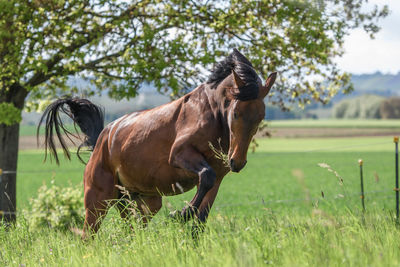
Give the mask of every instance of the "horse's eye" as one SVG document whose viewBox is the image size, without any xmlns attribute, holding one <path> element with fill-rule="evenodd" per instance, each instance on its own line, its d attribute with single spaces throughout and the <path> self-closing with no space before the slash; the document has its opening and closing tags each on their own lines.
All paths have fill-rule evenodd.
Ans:
<svg viewBox="0 0 400 267">
<path fill-rule="evenodd" d="M 236 112 L 235 111 L 233 115 L 234 119 L 237 119 L 238 116 Z"/>
</svg>

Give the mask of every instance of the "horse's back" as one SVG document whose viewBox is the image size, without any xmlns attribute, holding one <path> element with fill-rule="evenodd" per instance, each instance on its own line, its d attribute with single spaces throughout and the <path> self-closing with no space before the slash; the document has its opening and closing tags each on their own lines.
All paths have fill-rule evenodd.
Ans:
<svg viewBox="0 0 400 267">
<path fill-rule="evenodd" d="M 126 152 L 131 153 L 131 150 L 152 149 L 161 148 L 165 150 L 165 146 L 172 143 L 174 138 L 175 130 L 174 124 L 176 121 L 175 111 L 179 108 L 180 102 L 173 102 L 150 110 L 135 112 L 124 116 L 109 125 L 109 147 L 110 153 L 115 155 L 121 152 Z"/>
</svg>

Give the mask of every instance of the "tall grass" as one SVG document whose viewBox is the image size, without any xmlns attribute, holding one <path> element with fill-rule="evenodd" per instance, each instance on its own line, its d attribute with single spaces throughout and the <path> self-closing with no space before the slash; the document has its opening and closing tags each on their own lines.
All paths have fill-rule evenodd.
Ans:
<svg viewBox="0 0 400 267">
<path fill-rule="evenodd" d="M 192 240 L 189 226 L 170 221 L 164 216 L 154 221 L 146 228 L 136 225 L 134 231 L 123 221 L 115 216 L 108 219 L 97 236 L 86 242 L 69 232 L 59 232 L 49 229 L 32 232 L 20 217 L 16 227 L 9 229 L 0 228 L 0 265 L 5 266 L 125 266 L 263 266 L 268 264 L 282 266 L 303 266 L 308 265 L 317 266 L 338 265 L 363 266 L 394 266 L 400 263 L 400 247 L 399 229 L 395 226 L 391 217 L 379 211 L 370 212 L 364 219 L 360 214 L 348 213 L 338 217 L 315 208 L 309 216 L 299 216 L 295 214 L 280 216 L 267 211 L 261 216 L 254 217 L 237 215 L 229 216 L 216 215 L 211 218 L 205 231 L 197 240 Z"/>
</svg>

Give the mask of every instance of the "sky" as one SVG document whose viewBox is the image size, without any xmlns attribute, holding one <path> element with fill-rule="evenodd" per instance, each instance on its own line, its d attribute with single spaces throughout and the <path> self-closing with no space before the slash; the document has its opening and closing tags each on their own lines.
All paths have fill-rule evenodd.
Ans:
<svg viewBox="0 0 400 267">
<path fill-rule="evenodd" d="M 386 4 L 389 6 L 390 11 L 389 15 L 377 24 L 382 28 L 375 37 L 375 39 L 370 39 L 369 35 L 364 30 L 360 29 L 353 30 L 350 35 L 346 37 L 344 45 L 345 53 L 342 57 L 337 59 L 338 66 L 343 70 L 354 74 L 369 73 L 373 73 L 379 71 L 383 73 L 397 74 L 400 70 L 400 0 L 370 0 L 369 4 L 376 4 L 379 6 Z"/>
</svg>

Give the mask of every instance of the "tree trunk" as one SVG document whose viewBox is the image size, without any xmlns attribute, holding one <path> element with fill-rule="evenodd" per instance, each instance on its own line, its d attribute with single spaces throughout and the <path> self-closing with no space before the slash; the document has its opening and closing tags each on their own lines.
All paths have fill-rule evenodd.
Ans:
<svg viewBox="0 0 400 267">
<path fill-rule="evenodd" d="M 11 125 L 0 124 L 0 168 L 3 172 L 0 176 L 0 223 L 3 219 L 7 222 L 14 222 L 16 219 L 16 176 L 18 156 L 19 136 L 19 123 Z M 0 92 L 0 103 L 4 102 L 11 103 L 22 112 L 24 105 L 25 99 L 28 93 L 28 92 L 25 88 L 18 84 L 13 84 L 7 91 L 4 87 Z"/>
<path fill-rule="evenodd" d="M 18 155 L 19 128 L 19 124 L 15 124 L 10 126 L 4 124 L 0 124 L 0 169 L 2 169 L 2 173 L 0 176 L 0 220 L 4 219 L 7 222 L 11 222 L 15 221 L 16 217 L 16 175 Z"/>
</svg>

